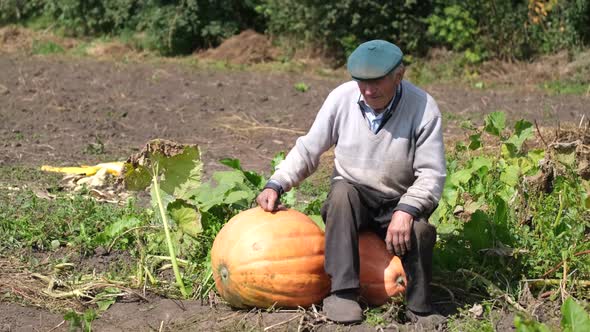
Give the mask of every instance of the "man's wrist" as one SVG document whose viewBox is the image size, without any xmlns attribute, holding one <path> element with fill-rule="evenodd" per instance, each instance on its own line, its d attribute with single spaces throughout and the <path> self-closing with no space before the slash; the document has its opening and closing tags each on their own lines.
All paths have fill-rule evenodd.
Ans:
<svg viewBox="0 0 590 332">
<path fill-rule="evenodd" d="M 270 188 L 276 192 L 277 192 L 278 196 L 280 197 L 284 192 L 282 185 L 277 181 L 272 179 L 268 181 L 264 187 L 264 189 Z"/>
<path fill-rule="evenodd" d="M 395 207 L 394 212 L 395 214 L 395 211 L 401 211 L 405 212 L 409 214 L 415 219 L 419 217 L 420 215 L 421 214 L 419 209 L 413 206 L 406 204 L 400 203 Z"/>
</svg>

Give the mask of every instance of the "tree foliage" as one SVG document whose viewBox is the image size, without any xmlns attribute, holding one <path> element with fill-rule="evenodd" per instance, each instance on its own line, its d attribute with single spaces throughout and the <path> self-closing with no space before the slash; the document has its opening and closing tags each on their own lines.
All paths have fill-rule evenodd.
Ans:
<svg viewBox="0 0 590 332">
<path fill-rule="evenodd" d="M 198 49 L 217 45 L 224 39 L 245 29 L 254 29 L 291 42 L 296 47 L 312 47 L 342 62 L 359 43 L 372 39 L 384 39 L 396 42 L 407 54 L 422 55 L 431 47 L 444 47 L 464 54 L 469 62 L 478 62 L 490 58 L 525 59 L 566 49 L 570 51 L 590 44 L 590 0 L 493 0 L 485 1 L 431 0 L 423 1 L 411 0 L 384 2 L 380 1 L 326 0 L 321 2 L 308 0 L 116 0 L 30 0 L 0 0 L 0 24 L 30 21 L 42 17 L 66 34 L 81 36 L 131 34 L 145 36 L 145 46 L 167 55 L 186 54 Z"/>
</svg>

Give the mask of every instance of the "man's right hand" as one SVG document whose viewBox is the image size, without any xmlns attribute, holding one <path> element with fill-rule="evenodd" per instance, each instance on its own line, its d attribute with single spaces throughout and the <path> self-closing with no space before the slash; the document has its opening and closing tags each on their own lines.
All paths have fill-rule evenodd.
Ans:
<svg viewBox="0 0 590 332">
<path fill-rule="evenodd" d="M 259 206 L 264 210 L 268 212 L 275 211 L 282 207 L 277 205 L 279 197 L 277 192 L 271 188 L 266 188 L 257 196 L 256 201 Z"/>
</svg>

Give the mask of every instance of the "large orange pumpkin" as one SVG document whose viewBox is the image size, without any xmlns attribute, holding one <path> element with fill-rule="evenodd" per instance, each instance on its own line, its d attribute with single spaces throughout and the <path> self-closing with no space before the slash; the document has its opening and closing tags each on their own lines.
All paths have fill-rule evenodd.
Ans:
<svg viewBox="0 0 590 332">
<path fill-rule="evenodd" d="M 324 270 L 324 235 L 320 228 L 307 216 L 295 210 L 284 210 L 273 213 L 267 212 L 258 207 L 241 212 L 232 218 L 221 230 L 215 239 L 211 253 L 211 260 L 214 280 L 219 294 L 231 305 L 238 308 L 255 307 L 295 307 L 300 306 L 305 307 L 321 301 L 330 291 L 330 280 Z"/>
<path fill-rule="evenodd" d="M 393 297 L 401 295 L 405 292 L 406 278 L 401 261 L 397 256 L 394 256 L 387 251 L 384 241 L 372 232 L 364 232 L 359 235 L 360 276 L 360 282 L 361 286 L 360 293 L 361 297 L 370 305 L 382 305 L 386 303 Z"/>
</svg>

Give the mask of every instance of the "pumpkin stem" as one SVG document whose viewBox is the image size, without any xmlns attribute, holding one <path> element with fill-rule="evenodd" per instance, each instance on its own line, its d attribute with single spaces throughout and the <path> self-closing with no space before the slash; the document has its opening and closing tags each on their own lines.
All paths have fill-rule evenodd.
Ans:
<svg viewBox="0 0 590 332">
<path fill-rule="evenodd" d="M 398 279 L 397 277 L 396 283 L 400 286 L 404 286 L 405 283 L 404 280 L 403 276 L 398 276 Z"/>
</svg>

